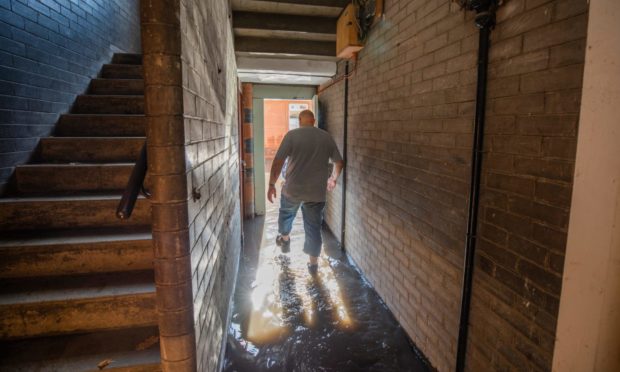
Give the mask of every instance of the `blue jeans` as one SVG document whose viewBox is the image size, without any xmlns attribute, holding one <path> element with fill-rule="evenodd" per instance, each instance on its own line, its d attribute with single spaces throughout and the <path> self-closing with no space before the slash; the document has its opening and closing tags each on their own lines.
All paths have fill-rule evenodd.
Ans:
<svg viewBox="0 0 620 372">
<path fill-rule="evenodd" d="M 279 232 L 282 235 L 289 235 L 292 229 L 292 224 L 301 205 L 304 224 L 305 235 L 304 252 L 310 256 L 319 257 L 322 246 L 322 240 L 321 231 L 325 202 L 298 202 L 287 199 L 284 195 L 281 195 L 281 199 L 278 222 Z"/>
</svg>

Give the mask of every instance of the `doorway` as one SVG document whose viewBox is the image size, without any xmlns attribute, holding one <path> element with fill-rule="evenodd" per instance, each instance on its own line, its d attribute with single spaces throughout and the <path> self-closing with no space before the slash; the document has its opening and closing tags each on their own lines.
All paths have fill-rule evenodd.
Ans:
<svg viewBox="0 0 620 372">
<path fill-rule="evenodd" d="M 316 88 L 309 86 L 284 86 L 255 84 L 253 88 L 254 145 L 255 195 L 255 214 L 261 216 L 266 214 L 266 188 L 268 180 L 268 176 L 274 156 L 286 132 L 298 126 L 298 114 L 305 109 L 309 109 L 315 112 L 315 116 L 318 117 L 316 101 Z"/>
<path fill-rule="evenodd" d="M 310 110 L 314 111 L 312 100 L 293 100 L 271 99 L 266 99 L 264 102 L 264 148 L 265 176 L 267 183 L 271 167 L 277 151 L 285 135 L 290 131 L 299 127 L 299 113 L 305 110 Z"/>
</svg>

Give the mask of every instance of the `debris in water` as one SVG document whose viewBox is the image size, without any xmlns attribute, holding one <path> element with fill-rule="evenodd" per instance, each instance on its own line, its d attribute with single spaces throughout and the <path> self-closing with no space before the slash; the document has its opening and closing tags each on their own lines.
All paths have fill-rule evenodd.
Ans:
<svg viewBox="0 0 620 372">
<path fill-rule="evenodd" d="M 147 349 L 159 342 L 159 337 L 157 336 L 150 336 L 139 344 L 137 345 L 135 350 L 138 351 L 146 350 Z"/>
<path fill-rule="evenodd" d="M 101 361 L 97 366 L 99 370 L 102 370 L 108 366 L 112 363 L 113 363 L 113 360 L 109 359 L 104 359 L 106 360 Z"/>
</svg>

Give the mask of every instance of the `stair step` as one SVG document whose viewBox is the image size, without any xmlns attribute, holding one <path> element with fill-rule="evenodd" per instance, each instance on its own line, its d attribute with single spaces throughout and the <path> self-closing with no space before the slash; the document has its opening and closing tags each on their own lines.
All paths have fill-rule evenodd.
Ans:
<svg viewBox="0 0 620 372">
<path fill-rule="evenodd" d="M 0 339 L 10 339 L 95 331 L 100 330 L 153 326 L 157 324 L 153 271 L 115 273 L 96 275 L 63 277 L 3 279 L 0 283 Z"/>
<path fill-rule="evenodd" d="M 141 197 L 137 200 L 132 216 L 127 220 L 120 220 L 115 215 L 117 206 L 121 195 L 97 195 L 95 196 L 68 196 L 48 197 L 0 198 L 0 232 L 17 231 L 49 230 L 58 229 L 100 227 L 127 227 L 146 226 L 150 224 L 150 204 L 148 200 Z"/>
<path fill-rule="evenodd" d="M 120 232 L 116 229 L 97 229 L 95 230 L 37 232 L 36 236 L 16 237 L 11 238 L 5 237 L 0 240 L 0 279 L 34 277 L 48 277 L 52 276 L 145 270 L 153 269 L 153 256 L 151 235 L 149 231 Z"/>
<path fill-rule="evenodd" d="M 102 332 L 37 338 L 28 340 L 7 341 L 0 343 L 0 371 L 24 372 L 29 371 L 47 372 L 58 371 L 99 371 L 98 364 L 106 360 L 113 361 L 102 371 L 130 371 L 134 372 L 161 371 L 160 363 L 159 342 L 154 342 L 159 335 L 157 327 L 142 327 Z"/>
<path fill-rule="evenodd" d="M 117 164 L 29 164 L 16 167 L 15 174 L 16 188 L 18 195 L 45 195 L 74 192 L 101 192 L 120 191 L 125 188 L 134 166 L 133 162 Z"/>
<path fill-rule="evenodd" d="M 81 114 L 144 114 L 144 97 L 141 95 L 79 95 L 76 99 L 72 109 L 72 113 Z"/>
<path fill-rule="evenodd" d="M 61 116 L 55 131 L 56 136 L 89 137 L 87 136 L 98 137 L 121 137 L 146 136 L 146 117 L 143 115 L 99 115 L 77 114 L 67 114 Z"/>
<path fill-rule="evenodd" d="M 140 54 L 126 53 L 115 53 L 112 59 L 112 63 L 115 64 L 135 64 L 137 65 L 142 64 L 142 55 Z"/>
<path fill-rule="evenodd" d="M 94 163 L 113 162 L 135 162 L 145 141 L 145 137 L 48 137 L 40 139 L 40 162 L 51 163 L 78 162 Z"/>
<path fill-rule="evenodd" d="M 92 79 L 90 85 L 89 90 L 90 94 L 99 95 L 144 95 L 144 81 L 141 79 Z"/>
<path fill-rule="evenodd" d="M 106 64 L 102 66 L 101 75 L 102 78 L 132 79 L 141 79 L 143 76 L 143 70 L 142 65 L 132 64 Z"/>
</svg>

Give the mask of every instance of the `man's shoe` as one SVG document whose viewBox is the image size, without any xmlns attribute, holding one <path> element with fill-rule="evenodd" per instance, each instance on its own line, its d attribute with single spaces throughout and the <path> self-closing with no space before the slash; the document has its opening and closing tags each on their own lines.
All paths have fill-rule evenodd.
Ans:
<svg viewBox="0 0 620 372">
<path fill-rule="evenodd" d="M 307 265 L 309 273 L 313 276 L 317 275 L 318 271 L 318 264 L 312 264 L 308 263 Z"/>
<path fill-rule="evenodd" d="M 289 253 L 290 251 L 290 237 L 289 240 L 284 240 L 282 236 L 283 235 L 278 235 L 276 239 L 276 245 L 280 246 L 281 248 L 281 252 L 284 253 Z"/>
</svg>

